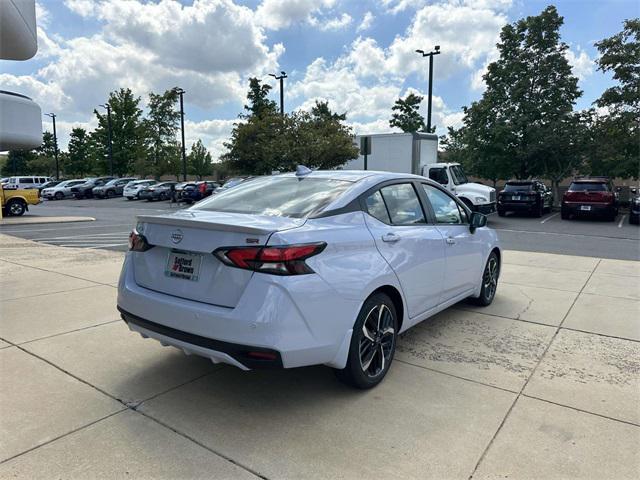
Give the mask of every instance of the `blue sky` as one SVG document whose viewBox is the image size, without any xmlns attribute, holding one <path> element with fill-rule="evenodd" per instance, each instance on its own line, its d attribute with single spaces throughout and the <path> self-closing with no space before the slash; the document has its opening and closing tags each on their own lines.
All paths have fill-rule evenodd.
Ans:
<svg viewBox="0 0 640 480">
<path fill-rule="evenodd" d="M 73 126 L 95 127 L 92 109 L 105 100 L 110 90 L 128 86 L 145 101 L 149 91 L 160 92 L 177 85 L 185 89 L 187 144 L 201 138 L 218 156 L 243 103 L 248 78 L 255 75 L 273 84 L 268 73 L 284 70 L 289 74 L 285 87 L 285 109 L 309 108 L 316 99 L 326 99 L 335 110 L 347 112 L 347 120 L 359 134 L 387 132 L 391 106 L 396 99 L 412 91 L 426 93 L 427 62 L 414 53 L 415 48 L 429 49 L 438 43 L 443 51 L 435 60 L 433 122 L 443 134 L 447 125 L 460 125 L 461 107 L 482 96 L 482 71 L 496 55 L 495 44 L 502 26 L 525 16 L 537 14 L 552 2 L 515 0 L 373 0 L 353 1 L 327 0 L 38 0 L 39 53 L 27 62 L 0 62 L 0 87 L 33 96 L 45 112 L 57 112 L 60 143 L 65 149 L 69 131 Z M 561 38 L 571 47 L 568 56 L 584 93 L 576 108 L 587 108 L 611 82 L 610 76 L 597 71 L 594 62 L 598 55 L 593 43 L 621 30 L 623 19 L 640 16 L 640 3 L 631 0 L 595 1 L 553 1 L 565 21 Z"/>
</svg>

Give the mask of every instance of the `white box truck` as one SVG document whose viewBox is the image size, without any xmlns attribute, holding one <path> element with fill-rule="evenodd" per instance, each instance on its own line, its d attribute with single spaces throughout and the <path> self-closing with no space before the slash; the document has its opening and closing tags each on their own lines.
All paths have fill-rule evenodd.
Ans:
<svg viewBox="0 0 640 480">
<path fill-rule="evenodd" d="M 496 211 L 496 192 L 494 188 L 477 183 L 468 182 L 461 165 L 457 163 L 438 163 L 437 158 L 438 136 L 433 134 L 417 132 L 415 133 L 397 133 L 362 135 L 356 136 L 355 142 L 360 149 L 363 137 L 368 138 L 370 152 L 366 157 L 361 153 L 358 158 L 347 162 L 343 168 L 353 170 L 360 170 L 364 169 L 421 175 L 438 182 L 461 199 L 471 210 L 487 214 Z"/>
</svg>

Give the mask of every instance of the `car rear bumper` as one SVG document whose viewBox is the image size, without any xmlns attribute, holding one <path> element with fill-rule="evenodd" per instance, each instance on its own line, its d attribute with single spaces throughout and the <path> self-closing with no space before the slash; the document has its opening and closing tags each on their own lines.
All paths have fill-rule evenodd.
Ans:
<svg viewBox="0 0 640 480">
<path fill-rule="evenodd" d="M 531 211 L 537 206 L 537 202 L 534 200 L 530 201 L 512 202 L 499 202 L 497 207 L 501 210 L 506 211 Z"/>
<path fill-rule="evenodd" d="M 606 204 L 582 202 L 563 202 L 561 208 L 567 214 L 579 216 L 590 216 L 613 215 L 617 210 L 616 206 L 612 204 Z M 588 209 L 584 209 L 583 207 L 588 207 Z"/>
<path fill-rule="evenodd" d="M 255 273 L 234 308 L 213 305 L 165 294 L 139 286 L 135 281 L 134 267 L 130 252 L 125 259 L 118 286 L 118 308 L 131 329 L 166 344 L 175 346 L 185 351 L 207 357 L 213 361 L 231 364 L 243 369 L 259 368 L 256 365 L 289 368 L 321 364 L 343 369 L 347 356 L 342 354 L 346 345 L 347 352 L 351 336 L 351 330 L 361 303 L 341 297 L 317 275 L 306 275 L 294 277 L 282 277 Z M 277 352 L 277 360 L 266 362 L 246 357 L 250 351 Z M 331 299 L 331 307 L 327 307 L 327 299 Z"/>
</svg>

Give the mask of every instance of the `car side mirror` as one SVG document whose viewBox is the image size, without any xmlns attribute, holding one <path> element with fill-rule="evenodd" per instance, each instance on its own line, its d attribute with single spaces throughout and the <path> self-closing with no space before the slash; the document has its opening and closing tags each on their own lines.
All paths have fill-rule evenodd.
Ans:
<svg viewBox="0 0 640 480">
<path fill-rule="evenodd" d="M 484 215 L 478 212 L 472 212 L 470 220 L 470 230 L 472 233 L 478 228 L 480 228 L 486 226 L 487 222 L 487 217 Z"/>
</svg>

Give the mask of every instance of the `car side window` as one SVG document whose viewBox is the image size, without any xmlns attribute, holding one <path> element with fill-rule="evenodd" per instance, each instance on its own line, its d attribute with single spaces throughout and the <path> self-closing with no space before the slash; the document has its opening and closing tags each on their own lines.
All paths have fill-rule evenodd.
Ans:
<svg viewBox="0 0 640 480">
<path fill-rule="evenodd" d="M 425 216 L 416 192 L 412 184 L 406 183 L 401 184 L 395 184 L 384 187 L 380 190 L 393 225 L 407 225 L 426 224 Z"/>
<path fill-rule="evenodd" d="M 431 168 L 429 171 L 429 178 L 441 184 L 446 185 L 448 184 L 448 176 L 445 168 L 437 167 L 439 168 Z"/>
<path fill-rule="evenodd" d="M 434 211 L 437 224 L 462 224 L 467 223 L 467 216 L 465 211 L 461 209 L 456 201 L 448 195 L 432 185 L 422 184 L 425 193 Z"/>
<path fill-rule="evenodd" d="M 380 191 L 376 191 L 376 192 L 369 196 L 365 200 L 367 211 L 370 215 L 379 220 L 390 225 L 391 221 L 389 215 Z"/>
</svg>

